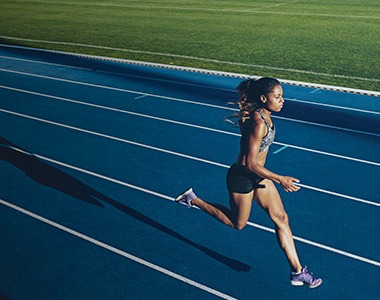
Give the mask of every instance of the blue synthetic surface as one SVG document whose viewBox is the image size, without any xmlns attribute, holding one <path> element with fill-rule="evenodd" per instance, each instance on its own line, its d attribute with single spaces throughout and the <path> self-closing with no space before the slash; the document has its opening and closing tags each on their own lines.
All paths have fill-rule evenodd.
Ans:
<svg viewBox="0 0 380 300">
<path fill-rule="evenodd" d="M 377 299 L 380 268 L 379 205 L 380 99 L 375 97 L 284 85 L 286 104 L 282 112 L 273 117 L 277 129 L 276 144 L 271 146 L 267 167 L 277 173 L 297 177 L 306 187 L 296 193 L 288 194 L 280 190 L 295 236 L 327 246 L 321 247 L 298 241 L 296 245 L 302 262 L 325 281 L 323 285 L 315 290 L 291 287 L 288 281 L 288 267 L 283 254 L 278 247 L 273 233 L 250 226 L 239 232 L 224 226 L 200 211 L 179 205 L 169 200 L 190 186 L 203 198 L 215 203 L 228 204 L 225 183 L 226 167 L 235 160 L 239 144 L 238 130 L 223 120 L 233 112 L 226 103 L 236 99 L 235 88 L 241 79 L 69 56 L 39 51 L 0 46 L 0 199 L 198 283 L 238 299 Z M 217 296 L 75 236 L 1 203 L 0 208 L 1 243 L 0 254 L 0 299 L 213 299 Z M 249 221 L 270 228 L 274 228 L 267 215 L 255 205 Z M 45 158 L 50 158 L 67 166 L 49 162 Z M 341 250 L 343 254 L 330 251 L 326 247 Z M 134 185 L 129 188 L 119 182 Z"/>
</svg>

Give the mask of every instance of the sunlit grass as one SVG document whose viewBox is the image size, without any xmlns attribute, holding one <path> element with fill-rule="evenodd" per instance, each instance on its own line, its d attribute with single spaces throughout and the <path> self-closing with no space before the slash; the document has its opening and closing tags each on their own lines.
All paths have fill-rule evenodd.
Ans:
<svg viewBox="0 0 380 300">
<path fill-rule="evenodd" d="M 4 1 L 0 2 L 0 42 L 67 51 L 163 63 L 264 76 L 272 76 L 284 79 L 305 81 L 380 91 L 380 62 L 379 58 L 380 40 L 380 5 L 375 1 L 284 1 L 187 1 L 183 0 L 171 1 L 132 1 L 122 0 L 115 2 L 82 0 L 76 1 Z M 116 48 L 121 50 L 114 50 L 91 47 L 26 41 L 25 39 L 49 41 Z M 20 38 L 25 40 L 17 40 L 12 38 Z"/>
</svg>

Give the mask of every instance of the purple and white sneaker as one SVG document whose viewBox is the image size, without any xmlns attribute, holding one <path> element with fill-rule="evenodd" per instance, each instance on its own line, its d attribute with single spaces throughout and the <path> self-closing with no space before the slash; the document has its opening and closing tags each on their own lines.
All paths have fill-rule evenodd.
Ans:
<svg viewBox="0 0 380 300">
<path fill-rule="evenodd" d="M 313 274 L 307 270 L 307 266 L 305 266 L 300 273 L 291 272 L 290 277 L 290 281 L 291 285 L 296 286 L 301 286 L 306 285 L 310 288 L 315 288 L 321 285 L 322 283 L 323 282 L 321 278 L 317 278 L 313 277 Z"/>
<path fill-rule="evenodd" d="M 190 188 L 176 198 L 175 201 L 176 202 L 185 205 L 190 208 L 190 207 L 194 207 L 193 206 L 191 202 L 191 201 L 197 198 L 198 198 L 193 191 L 193 190 L 194 189 Z"/>
</svg>

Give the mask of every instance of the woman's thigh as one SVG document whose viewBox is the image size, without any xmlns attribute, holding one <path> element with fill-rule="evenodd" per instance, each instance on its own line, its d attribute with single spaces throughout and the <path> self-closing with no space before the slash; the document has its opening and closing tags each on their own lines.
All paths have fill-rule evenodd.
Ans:
<svg viewBox="0 0 380 300">
<path fill-rule="evenodd" d="M 266 179 L 261 182 L 266 188 L 260 188 L 255 190 L 254 196 L 254 200 L 258 203 L 259 206 L 263 208 L 274 221 L 277 218 L 282 218 L 286 215 L 284 207 L 280 196 L 275 185 L 271 180 Z"/>
<path fill-rule="evenodd" d="M 248 221 L 250 215 L 252 204 L 254 192 L 253 191 L 251 192 L 246 194 L 234 193 L 230 193 L 230 205 L 232 212 L 234 220 L 235 225 L 240 226 L 244 226 Z"/>
</svg>

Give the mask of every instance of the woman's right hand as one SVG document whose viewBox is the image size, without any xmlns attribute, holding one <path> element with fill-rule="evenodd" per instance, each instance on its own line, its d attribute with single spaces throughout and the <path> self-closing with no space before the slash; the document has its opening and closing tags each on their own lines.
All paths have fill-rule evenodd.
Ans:
<svg viewBox="0 0 380 300">
<path fill-rule="evenodd" d="M 294 183 L 297 183 L 301 181 L 297 179 L 289 176 L 281 176 L 279 182 L 279 183 L 286 192 L 295 192 L 299 190 L 301 188 Z"/>
</svg>

